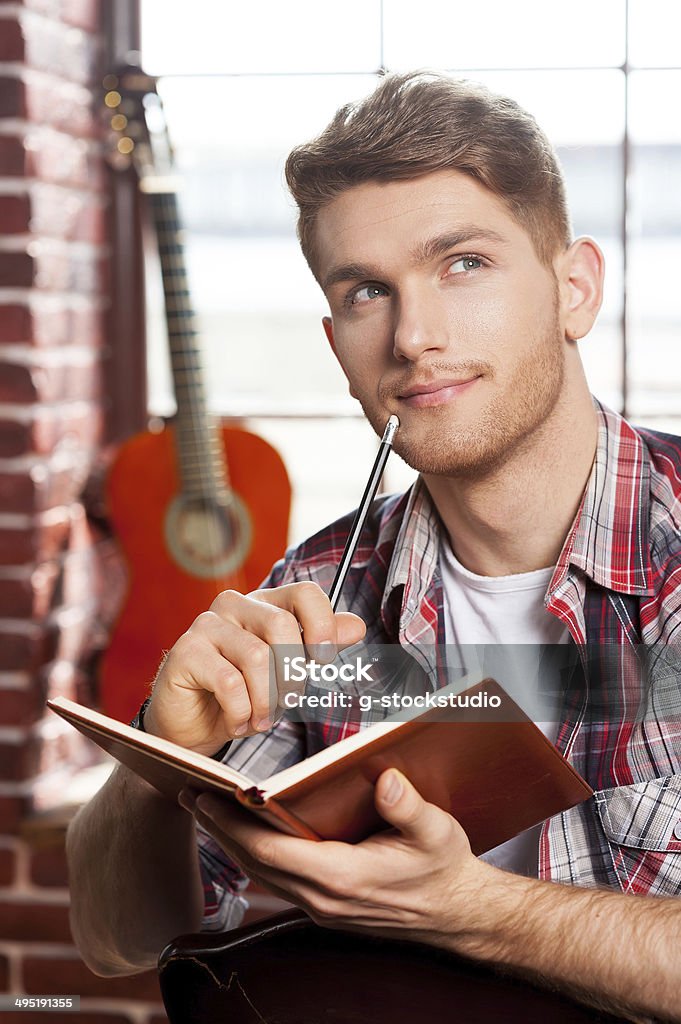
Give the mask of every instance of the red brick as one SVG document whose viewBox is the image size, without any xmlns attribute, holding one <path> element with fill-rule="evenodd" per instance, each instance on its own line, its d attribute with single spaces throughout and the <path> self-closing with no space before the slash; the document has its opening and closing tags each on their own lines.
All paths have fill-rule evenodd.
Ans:
<svg viewBox="0 0 681 1024">
<path fill-rule="evenodd" d="M 51 75 L 27 74 L 26 78 L 21 80 L 12 76 L 0 76 L 0 117 L 23 118 L 40 125 L 47 125 L 77 137 L 96 137 L 98 130 L 97 120 L 94 113 L 91 95 L 84 85 L 56 80 Z"/>
<path fill-rule="evenodd" d="M 105 339 L 104 316 L 103 312 L 94 308 L 80 307 L 76 310 L 70 309 L 66 306 L 46 309 L 34 308 L 17 304 L 0 305 L 0 351 L 2 343 L 29 343 L 39 347 L 56 347 L 72 345 L 99 348 L 104 344 Z"/>
<path fill-rule="evenodd" d="M 68 906 L 19 901 L 8 901 L 0 898 L 0 939 L 18 941 L 72 943 L 72 939 L 69 924 L 69 915 Z"/>
<path fill-rule="evenodd" d="M 0 473 L 0 506 L 5 512 L 26 513 L 42 511 L 71 504 L 80 494 L 88 473 L 89 459 L 85 452 L 75 453 L 72 464 L 55 468 L 48 463 L 34 466 L 30 473 Z M 25 564 L 26 560 L 40 562 L 54 557 L 61 549 L 61 544 L 55 544 L 53 534 L 46 528 L 42 533 L 37 527 L 29 533 L 35 534 L 34 553 L 36 557 L 14 561 L 10 557 L 3 560 L 0 554 L 0 564 L 15 565 Z M 3 548 L 3 533 L 7 533 L 6 543 L 12 544 L 12 535 L 21 531 L 0 531 L 0 552 Z M 54 524 L 56 513 L 50 513 L 50 524 Z"/>
<path fill-rule="evenodd" d="M 27 306 L 16 304 L 5 304 L 0 306 L 0 342 L 5 342 L 11 344 L 28 340 L 31 333 L 31 315 Z M 0 144 L 3 139 L 0 135 Z"/>
<path fill-rule="evenodd" d="M 5 458 L 17 456 L 31 451 L 33 447 L 34 424 L 30 423 L 0 419 L 0 457 Z"/>
<path fill-rule="evenodd" d="M 64 846 L 62 842 L 59 845 L 55 844 L 31 850 L 30 857 L 30 877 L 32 884 L 45 887 L 58 887 L 62 888 L 68 886 L 68 870 Z"/>
<path fill-rule="evenodd" d="M 65 549 L 69 530 L 68 513 L 66 509 L 61 520 L 43 526 L 27 527 L 23 529 L 0 529 L 0 565 L 18 566 L 37 563 L 54 558 Z"/>
<path fill-rule="evenodd" d="M 35 407 L 35 419 L 29 421 L 4 419 L 0 420 L 0 458 L 11 458 L 29 454 L 50 454 L 59 444 L 72 443 L 79 447 L 94 448 L 101 440 L 103 425 L 103 411 L 93 403 L 79 405 L 66 404 L 61 407 Z"/>
<path fill-rule="evenodd" d="M 26 471 L 13 473 L 0 472 L 0 507 L 6 512 L 32 512 L 35 508 L 36 483 Z M 3 545 L 0 539 L 0 551 Z"/>
<path fill-rule="evenodd" d="M 56 648 L 55 637 L 48 635 L 47 630 L 37 629 L 35 633 L 29 636 L 22 634 L 14 634 L 7 632 L 0 633 L 0 671 L 32 671 L 54 659 Z"/>
<path fill-rule="evenodd" d="M 50 610 L 63 606 L 84 605 L 95 599 L 99 601 L 123 590 L 125 583 L 124 571 L 121 567 L 120 555 L 113 545 L 106 546 L 100 541 L 96 551 L 74 551 L 58 558 L 38 565 L 29 578 L 0 580 L 0 618 L 43 620 Z"/>
<path fill-rule="evenodd" d="M 106 240 L 106 212 L 103 200 L 95 193 L 48 183 L 38 183 L 31 186 L 29 194 L 0 196 L 0 223 L 5 234 L 30 234 L 68 241 L 82 241 L 100 245 Z M 9 257 L 13 254 L 6 255 L 6 275 L 12 272 Z"/>
<path fill-rule="evenodd" d="M 161 1004 L 159 981 L 155 970 L 131 976 L 103 978 L 93 974 L 85 964 L 74 954 L 73 958 L 66 957 L 57 959 L 26 954 L 23 960 L 23 977 L 24 987 L 28 993 L 78 994 L 82 997 L 95 997 L 99 998 L 114 997 L 131 1000 L 142 1000 Z"/>
<path fill-rule="evenodd" d="M 30 726 L 40 719 L 44 711 L 44 698 L 33 686 L 25 690 L 0 687 L 0 721 L 6 726 Z"/>
<path fill-rule="evenodd" d="M 31 287 L 34 277 L 34 259 L 26 253 L 16 252 L 0 252 L 0 287 Z M 0 80 L 0 97 L 2 92 L 2 84 Z"/>
<path fill-rule="evenodd" d="M 77 186 L 100 192 L 105 189 L 106 178 L 103 160 L 90 143 L 52 130 L 36 127 L 28 132 L 22 144 L 24 150 L 20 170 L 6 173 L 22 173 L 27 177 L 36 178 L 42 181 Z M 15 148 L 8 145 L 8 158 L 16 166 L 18 158 Z M 0 140 L 0 165 L 4 166 L 1 157 L 3 144 Z"/>
<path fill-rule="evenodd" d="M 0 848 L 0 885 L 5 886 L 9 886 L 13 884 L 16 872 L 16 853 L 13 849 Z"/>
<path fill-rule="evenodd" d="M 25 92 L 23 85 L 18 78 L 7 76 L 0 76 L 0 117 L 23 117 L 26 113 Z"/>
<path fill-rule="evenodd" d="M 13 18 L 2 19 L 2 31 L 0 34 L 0 61 L 22 61 L 24 56 L 24 34 L 21 26 L 18 21 Z"/>
<path fill-rule="evenodd" d="M 37 607 L 37 595 L 34 595 L 34 591 L 29 579 L 2 579 L 0 583 L 0 618 L 17 618 L 28 619 L 33 617 L 34 608 Z M 0 722 L 2 719 L 2 711 L 0 707 Z"/>
<path fill-rule="evenodd" d="M 16 834 L 19 830 L 26 814 L 29 808 L 29 802 L 27 798 L 8 796 L 0 796 L 0 834 Z"/>
<path fill-rule="evenodd" d="M 3 135 L 0 138 L 0 167 L 2 170 L 2 175 L 11 177 L 26 176 L 26 153 L 22 139 L 17 136 Z"/>
<path fill-rule="evenodd" d="M 90 294 L 104 291 L 106 287 L 106 259 L 103 254 L 94 258 L 91 253 L 84 253 L 68 245 L 47 239 L 31 242 L 32 250 L 30 255 L 26 252 L 0 252 L 0 287 L 35 287 L 41 290 Z"/>
<path fill-rule="evenodd" d="M 13 196 L 12 195 L 0 196 L 0 221 L 4 234 L 22 234 L 28 232 L 31 215 L 31 202 L 28 195 Z"/>
<path fill-rule="evenodd" d="M 34 777 L 39 773 L 42 745 L 34 736 L 21 743 L 17 744 L 13 743 L 0 742 L 0 782 L 20 782 Z"/>
</svg>

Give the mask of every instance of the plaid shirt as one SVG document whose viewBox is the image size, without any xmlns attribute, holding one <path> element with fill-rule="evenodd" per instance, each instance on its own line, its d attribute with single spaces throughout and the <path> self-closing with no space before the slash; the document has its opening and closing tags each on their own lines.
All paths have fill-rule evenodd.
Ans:
<svg viewBox="0 0 681 1024">
<path fill-rule="evenodd" d="M 564 544 L 545 597 L 546 609 L 565 623 L 575 646 L 574 670 L 565 690 L 556 746 L 596 791 L 592 799 L 544 822 L 539 845 L 539 877 L 584 886 L 606 886 L 628 892 L 670 896 L 681 894 L 681 438 L 636 428 L 596 402 L 599 424 L 596 458 L 579 510 Z M 426 489 L 419 481 L 405 494 L 376 500 L 344 587 L 343 609 L 357 613 L 367 624 L 366 643 L 401 643 L 434 675 L 437 645 L 444 644 L 443 596 L 438 560 L 440 526 Z M 283 719 L 269 734 L 250 737 L 234 745 L 226 760 L 257 782 L 367 724 L 353 716 L 344 721 L 302 725 Z M 352 521 L 351 514 L 302 543 L 274 567 L 263 587 L 312 579 L 328 592 Z M 204 930 L 221 929 L 237 924 L 246 903 L 239 894 L 246 882 L 210 837 L 200 833 L 200 855 L 206 895 Z"/>
</svg>

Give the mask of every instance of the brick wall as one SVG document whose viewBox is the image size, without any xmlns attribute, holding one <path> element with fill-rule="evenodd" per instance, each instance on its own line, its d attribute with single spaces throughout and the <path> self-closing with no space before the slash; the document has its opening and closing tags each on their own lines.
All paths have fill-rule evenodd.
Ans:
<svg viewBox="0 0 681 1024">
<path fill-rule="evenodd" d="M 95 536 L 82 503 L 83 489 L 100 454 L 107 395 L 103 391 L 107 339 L 109 261 L 113 219 L 108 216 L 109 184 L 102 157 L 97 108 L 103 46 L 98 0 L 0 0 L 0 992 L 37 995 L 80 994 L 82 1012 L 50 1014 L 51 1024 L 163 1024 L 156 972 L 120 979 L 99 979 L 83 965 L 70 939 L 64 846 L 65 816 L 51 817 L 71 779 L 98 761 L 99 753 L 58 717 L 44 711 L 46 697 L 61 694 L 92 705 L 98 702 L 88 665 L 101 627 L 103 542 Z M 263 893 L 255 893 L 248 921 L 267 915 L 284 905 Z M 3 1013 L 2 1021 L 45 1022 L 45 1014 Z"/>
<path fill-rule="evenodd" d="M 99 621 L 100 586 L 94 536 L 80 498 L 101 446 L 103 423 L 102 365 L 107 307 L 108 238 L 107 179 L 99 139 L 97 100 L 103 51 L 98 0 L 0 1 L 0 992 L 35 994 L 79 994 L 82 998 L 80 1014 L 51 1014 L 52 1023 L 157 1024 L 164 1020 L 155 971 L 127 979 L 98 979 L 81 962 L 71 940 L 68 918 L 68 892 L 63 848 L 64 826 L 45 824 L 72 776 L 99 759 L 82 737 L 43 707 L 46 697 L 59 694 L 92 704 L 95 696 L 87 666 Z M 45 1014 L 8 1013 L 2 1021 L 45 1021 Z"/>
</svg>

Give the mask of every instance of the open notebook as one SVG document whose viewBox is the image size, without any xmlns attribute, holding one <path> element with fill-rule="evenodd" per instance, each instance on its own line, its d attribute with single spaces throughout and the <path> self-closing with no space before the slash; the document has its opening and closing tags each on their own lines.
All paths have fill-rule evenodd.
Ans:
<svg viewBox="0 0 681 1024">
<path fill-rule="evenodd" d="M 239 803 L 284 832 L 312 839 L 333 839 L 356 842 L 387 826 L 374 809 L 373 786 L 382 771 L 392 766 L 404 772 L 424 798 L 453 814 L 465 829 L 475 854 L 483 853 L 549 817 L 583 801 L 593 793 L 590 787 L 494 680 L 485 678 L 462 692 L 470 696 L 483 692 L 501 698 L 500 708 L 471 713 L 470 709 L 435 708 L 406 718 L 404 714 L 373 725 L 256 784 L 244 774 L 210 758 L 135 729 L 60 696 L 47 702 L 49 707 L 127 767 L 171 799 L 185 786 L 219 793 Z M 461 682 L 437 693 L 461 692 Z"/>
</svg>

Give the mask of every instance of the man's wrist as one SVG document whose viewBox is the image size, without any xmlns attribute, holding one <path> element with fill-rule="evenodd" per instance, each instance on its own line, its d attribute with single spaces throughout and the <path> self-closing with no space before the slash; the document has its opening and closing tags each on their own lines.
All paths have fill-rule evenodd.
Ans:
<svg viewBox="0 0 681 1024">
<path fill-rule="evenodd" d="M 129 724 L 133 728 L 137 729 L 150 735 L 160 735 L 155 729 L 152 720 L 152 699 L 151 695 L 145 699 L 134 717 Z M 225 743 L 221 748 L 214 753 L 207 756 L 218 761 L 222 761 L 224 757 L 230 749 L 232 741 L 230 740 Z"/>
<path fill-rule="evenodd" d="M 443 933 L 443 945 L 460 955 L 487 962 L 507 962 L 517 931 L 517 924 L 523 912 L 525 901 L 531 898 L 531 890 L 538 881 L 508 872 L 475 858 L 475 864 L 470 866 L 466 896 L 466 913 L 462 913 L 460 895 L 445 912 L 447 917 Z"/>
</svg>

